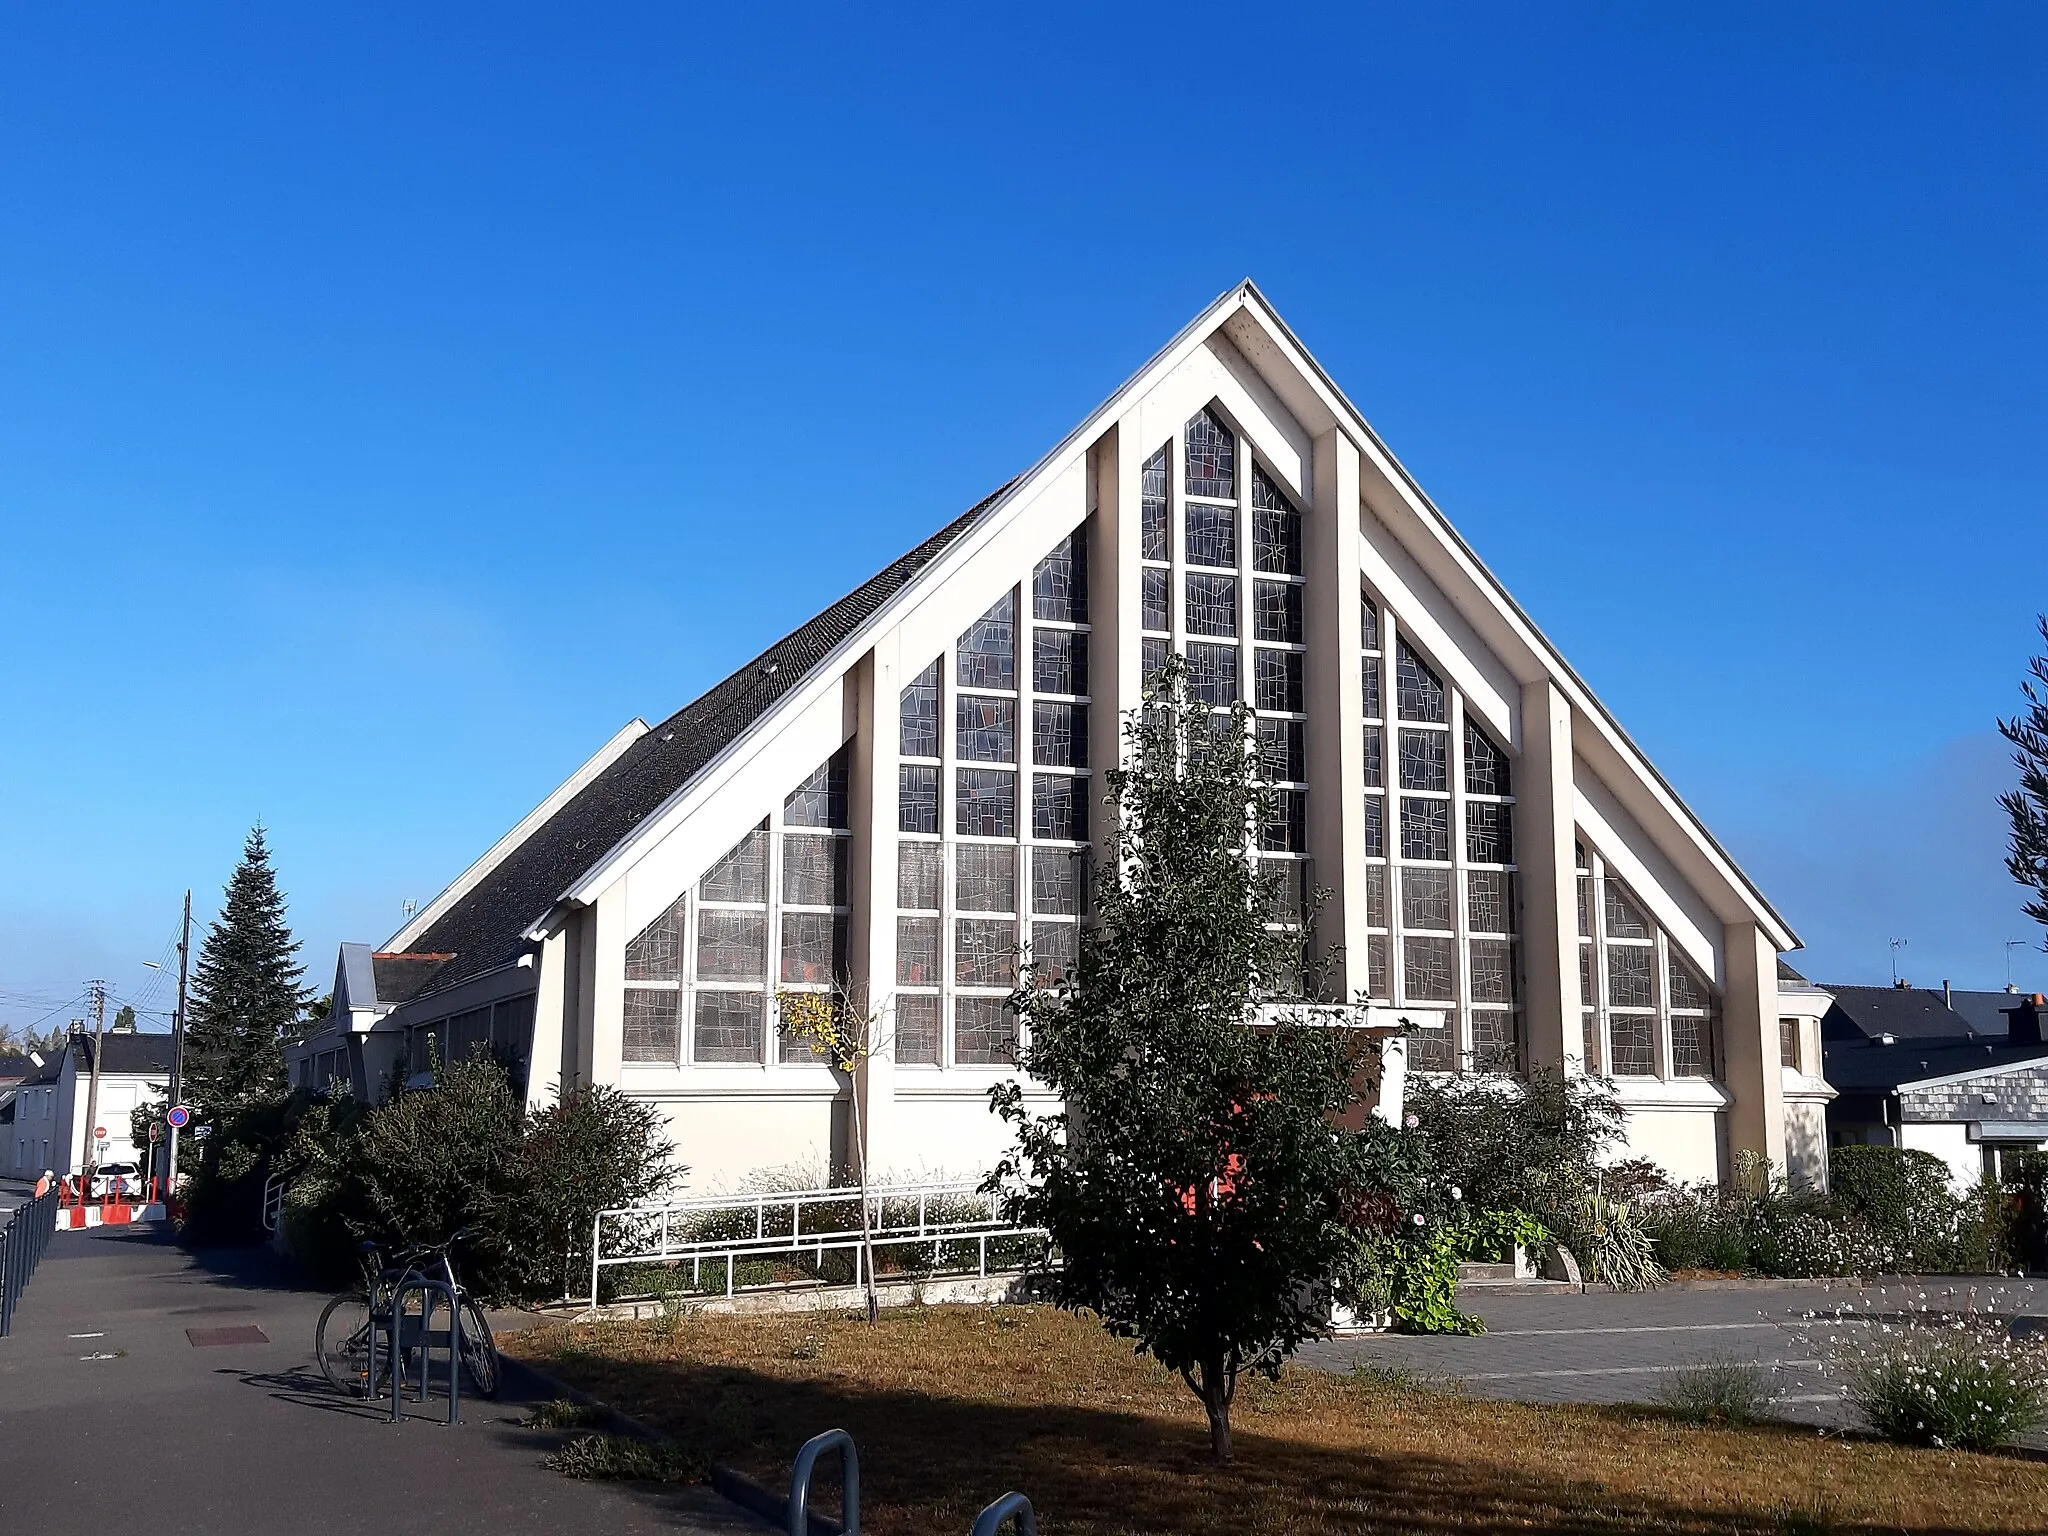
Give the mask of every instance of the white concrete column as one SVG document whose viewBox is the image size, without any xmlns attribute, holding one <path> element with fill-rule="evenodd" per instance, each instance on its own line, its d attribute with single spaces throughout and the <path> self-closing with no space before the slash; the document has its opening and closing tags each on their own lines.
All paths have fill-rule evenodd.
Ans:
<svg viewBox="0 0 2048 1536">
<path fill-rule="evenodd" d="M 616 1085 L 620 1082 L 623 1047 L 624 952 L 629 936 L 626 927 L 626 879 L 617 880 L 599 895 L 592 918 L 593 940 L 587 964 L 592 978 L 593 996 L 589 1019 L 590 1050 L 588 1082 Z"/>
<path fill-rule="evenodd" d="M 595 965 L 596 935 L 596 915 L 593 908 L 582 907 L 571 910 L 565 922 L 564 1069 L 563 1086 L 568 1089 L 597 1082 L 593 1019 L 597 989 Z"/>
<path fill-rule="evenodd" d="M 529 1064 L 527 1101 L 530 1109 L 546 1106 L 564 1085 L 569 1064 L 564 1057 L 565 993 L 568 984 L 566 931 L 558 926 L 544 938 L 539 956 L 533 1040 Z"/>
<path fill-rule="evenodd" d="M 1582 1069 L 1584 1055 L 1579 993 L 1572 730 L 1571 707 L 1561 690 L 1547 677 L 1523 685 L 1521 699 L 1522 751 L 1515 778 L 1515 852 L 1521 886 L 1523 1006 L 1531 1066 L 1558 1068 L 1569 1060 Z"/>
<path fill-rule="evenodd" d="M 850 757 L 849 798 L 853 837 L 850 859 L 849 999 L 852 1008 L 869 1021 L 868 1055 L 855 1075 L 853 1090 L 859 1113 L 860 1145 L 849 1149 L 873 1178 L 908 1167 L 911 1158 L 900 1144 L 900 1119 L 895 1101 L 895 971 L 899 717 L 901 677 L 898 636 L 891 632 L 856 667 L 852 676 L 856 717 Z"/>
<path fill-rule="evenodd" d="M 1126 415 L 1090 449 L 1089 467 L 1095 500 L 1089 555 L 1090 679 L 1090 834 L 1100 860 L 1113 855 L 1115 826 L 1112 810 L 1104 804 L 1106 771 L 1123 761 L 1123 717 L 1140 706 L 1142 691 L 1140 628 L 1141 597 L 1140 532 L 1143 463 L 1147 453 L 1138 411 Z"/>
<path fill-rule="evenodd" d="M 1318 948 L 1335 960 L 1330 989 L 1340 1001 L 1362 1000 L 1367 991 L 1367 910 L 1363 792 L 1364 766 L 1361 705 L 1360 462 L 1356 447 L 1344 432 L 1334 429 L 1316 438 L 1313 450 L 1313 502 L 1303 520 L 1305 660 L 1305 741 L 1308 763 L 1307 830 L 1312 879 L 1328 893 L 1318 918 Z"/>
<path fill-rule="evenodd" d="M 1753 921 L 1725 926 L 1726 973 L 1723 1002 L 1722 1043 L 1724 1085 L 1734 1099 L 1727 1112 L 1730 1152 L 1753 1151 L 1765 1157 L 1781 1172 L 1787 1165 L 1782 1074 L 1779 1060 L 1777 953 L 1771 941 Z"/>
</svg>

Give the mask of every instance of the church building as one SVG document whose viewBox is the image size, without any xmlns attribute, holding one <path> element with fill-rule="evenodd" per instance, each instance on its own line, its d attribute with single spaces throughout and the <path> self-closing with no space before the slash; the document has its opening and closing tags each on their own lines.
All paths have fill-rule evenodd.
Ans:
<svg viewBox="0 0 2048 1536">
<path fill-rule="evenodd" d="M 290 1054 L 297 1081 L 370 1094 L 484 1044 L 519 1064 L 534 1104 L 566 1085 L 605 1082 L 661 1106 L 696 1192 L 738 1188 L 761 1169 L 844 1169 L 862 1151 L 876 1179 L 984 1171 L 1006 1142 L 986 1090 L 1009 1075 L 1019 1022 L 1005 1003 L 1023 955 L 1042 976 L 1075 962 L 1095 856 L 1111 834 L 1100 782 L 1151 674 L 1178 652 L 1201 699 L 1249 706 L 1278 809 L 1259 840 L 1295 903 L 1324 891 L 1315 926 L 1341 999 L 1390 1040 L 1387 1092 L 1407 1073 L 1499 1073 L 1546 1065 L 1610 1078 L 1628 1111 L 1628 1150 L 1687 1180 L 1722 1178 L 1749 1151 L 1811 1182 L 1824 1178 L 1826 1085 L 1798 1065 L 1817 1058 L 1825 995 L 1779 973 L 1796 935 L 1482 563 L 1249 282 L 1221 296 L 1037 464 L 666 720 L 630 723 L 380 949 L 344 945 L 328 1021 Z M 835 988 L 873 1015 L 876 1049 L 850 1083 L 776 1026 L 779 995 Z"/>
</svg>

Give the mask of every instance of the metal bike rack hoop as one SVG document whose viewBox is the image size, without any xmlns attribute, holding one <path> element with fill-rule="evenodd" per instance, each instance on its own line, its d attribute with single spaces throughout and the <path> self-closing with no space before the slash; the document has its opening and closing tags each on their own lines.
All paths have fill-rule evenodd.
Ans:
<svg viewBox="0 0 2048 1536">
<path fill-rule="evenodd" d="M 431 1378 L 431 1322 L 435 1296 L 446 1300 L 449 1313 L 448 1350 L 448 1423 L 452 1426 L 459 1422 L 459 1382 L 462 1366 L 460 1306 L 454 1290 L 445 1283 L 415 1273 L 400 1280 L 392 1291 L 388 1324 L 389 1364 L 392 1386 L 390 1422 L 400 1422 L 404 1350 L 410 1347 L 403 1338 L 406 1296 L 416 1292 L 422 1295 L 417 1346 L 420 1356 L 420 1372 L 415 1400 L 424 1403 Z M 373 1327 L 370 1363 L 370 1381 L 375 1382 L 376 1353 Z"/>
<path fill-rule="evenodd" d="M 859 1468 L 857 1451 L 852 1437 L 842 1429 L 832 1429 L 810 1438 L 800 1450 L 793 1465 L 788 1502 L 787 1536 L 809 1536 L 808 1513 L 808 1495 L 817 1460 L 827 1451 L 838 1447 L 842 1454 L 843 1536 L 859 1536 Z"/>
<path fill-rule="evenodd" d="M 1021 1493 L 1013 1491 L 1002 1496 L 985 1508 L 977 1518 L 972 1529 L 972 1536 L 993 1536 L 1006 1521 L 1014 1517 L 1017 1536 L 1038 1536 L 1034 1510 L 1028 1498 Z"/>
</svg>

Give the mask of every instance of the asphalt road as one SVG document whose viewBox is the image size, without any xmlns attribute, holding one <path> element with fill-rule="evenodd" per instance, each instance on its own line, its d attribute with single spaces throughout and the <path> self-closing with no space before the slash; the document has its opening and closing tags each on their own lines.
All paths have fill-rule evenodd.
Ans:
<svg viewBox="0 0 2048 1536">
<path fill-rule="evenodd" d="M 362 1536 L 362 1532 L 548 1536 L 579 1528 L 626 1536 L 682 1532 L 705 1536 L 758 1536 L 764 1528 L 706 1489 L 572 1483 L 544 1467 L 542 1457 L 558 1440 L 516 1425 L 529 1403 L 465 1401 L 462 1423 L 452 1428 L 423 1417 L 389 1424 L 388 1411 L 333 1395 L 312 1364 L 312 1339 L 324 1295 L 292 1289 L 261 1253 L 190 1256 L 149 1227 L 59 1233 L 24 1295 L 12 1336 L 0 1340 L 0 1500 L 6 1528 L 46 1536 L 102 1536 L 111 1531 L 207 1532 L 209 1536 Z M 254 1327 L 263 1342 L 212 1343 L 205 1330 Z"/>
<path fill-rule="evenodd" d="M 1488 1332 L 1476 1337 L 1365 1335 L 1306 1345 L 1301 1360 L 1337 1372 L 1357 1366 L 1402 1368 L 1422 1377 L 1459 1383 L 1472 1395 L 1549 1402 L 1654 1401 L 1661 1381 L 1679 1368 L 1707 1361 L 1742 1360 L 1767 1368 L 1781 1415 L 1794 1421 L 1839 1426 L 1849 1421 L 1838 1389 L 1819 1369 L 1825 1331 L 1806 1326 L 1806 1314 L 1846 1306 L 1862 1318 L 1894 1312 L 1924 1297 L 1924 1305 L 1962 1309 L 1974 1291 L 1978 1305 L 2004 1313 L 2048 1316 L 2048 1281 L 1964 1281 L 1945 1276 L 1866 1287 L 1852 1282 L 1791 1287 L 1667 1288 L 1640 1294 L 1493 1291 L 1461 1291 L 1460 1304 L 1485 1322 Z"/>
</svg>

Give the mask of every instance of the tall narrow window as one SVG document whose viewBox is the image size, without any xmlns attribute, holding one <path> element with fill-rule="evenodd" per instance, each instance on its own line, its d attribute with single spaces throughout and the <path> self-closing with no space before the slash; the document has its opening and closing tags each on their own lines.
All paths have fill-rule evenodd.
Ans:
<svg viewBox="0 0 2048 1536">
<path fill-rule="evenodd" d="M 1576 846 L 1579 920 L 1579 948 L 1585 1069 L 1618 1077 L 1713 1077 L 1718 1074 L 1719 998 L 1713 986 L 1653 917 L 1639 897 L 1582 838 Z"/>
<path fill-rule="evenodd" d="M 1521 1066 L 1519 950 L 1508 755 L 1473 715 L 1468 701 L 1407 638 L 1398 617 L 1370 592 L 1361 592 L 1363 779 L 1366 812 L 1368 995 L 1377 1000 L 1443 1010 L 1445 1029 L 1424 1031 L 1410 1046 L 1410 1065 L 1425 1071 L 1514 1072 Z"/>
</svg>

